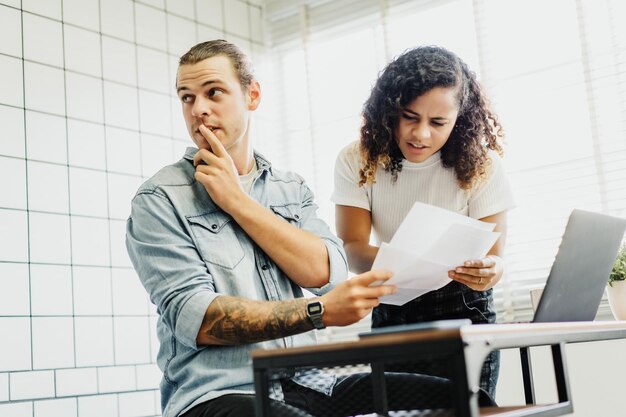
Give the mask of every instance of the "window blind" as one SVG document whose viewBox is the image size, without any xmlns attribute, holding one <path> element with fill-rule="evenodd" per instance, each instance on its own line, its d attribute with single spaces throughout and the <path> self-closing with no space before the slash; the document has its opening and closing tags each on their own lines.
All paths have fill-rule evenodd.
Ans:
<svg viewBox="0 0 626 417">
<path fill-rule="evenodd" d="M 472 0 L 426 1 L 376 0 L 304 1 L 287 11 L 268 1 L 268 28 L 271 45 L 266 74 L 272 108 L 264 108 L 259 129 L 264 141 L 261 145 L 279 166 L 300 172 L 315 190 L 322 217 L 334 226 L 334 208 L 329 198 L 332 192 L 334 159 L 341 148 L 358 138 L 361 108 L 378 74 L 391 57 L 420 44 L 438 44 L 454 51 L 477 73 L 506 132 L 505 162 L 518 206 L 510 212 L 506 256 L 509 270 L 494 292 L 500 321 L 528 320 L 532 317 L 529 290 L 544 285 L 571 209 L 579 208 L 626 217 L 626 25 L 626 3 L 618 0 Z M 333 328 L 326 337 L 345 339 L 370 326 L 368 320 L 342 331 Z M 603 299 L 598 318 L 610 319 L 608 304 Z"/>
</svg>

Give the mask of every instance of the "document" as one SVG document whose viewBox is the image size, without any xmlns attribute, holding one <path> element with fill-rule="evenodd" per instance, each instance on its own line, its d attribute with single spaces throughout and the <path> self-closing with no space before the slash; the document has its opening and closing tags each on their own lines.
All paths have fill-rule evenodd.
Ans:
<svg viewBox="0 0 626 417">
<path fill-rule="evenodd" d="M 402 305 L 413 299 L 426 293 L 440 288 L 452 281 L 446 273 L 468 260 L 483 258 L 499 237 L 500 232 L 494 232 L 495 224 L 483 222 L 448 210 L 416 202 L 405 218 L 389 243 L 383 242 L 374 261 L 372 269 L 384 269 L 393 272 L 393 277 L 385 283 L 397 285 L 398 293 L 381 297 L 381 302 L 387 304 Z"/>
</svg>

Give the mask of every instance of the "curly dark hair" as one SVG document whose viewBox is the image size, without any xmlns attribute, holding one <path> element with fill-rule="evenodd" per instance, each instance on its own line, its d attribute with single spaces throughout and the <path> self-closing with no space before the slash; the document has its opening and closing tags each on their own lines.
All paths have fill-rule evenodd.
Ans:
<svg viewBox="0 0 626 417">
<path fill-rule="evenodd" d="M 406 51 L 391 62 L 381 73 L 363 107 L 363 123 L 361 128 L 360 149 L 365 164 L 360 171 L 360 186 L 369 183 L 374 183 L 377 169 L 381 166 L 392 175 L 395 181 L 402 168 L 403 156 L 394 137 L 394 131 L 405 108 L 416 98 L 436 87 L 456 88 L 459 110 L 457 120 L 448 140 L 441 150 L 441 158 L 444 167 L 453 167 L 460 187 L 468 190 L 476 181 L 485 176 L 489 159 L 487 153 L 490 148 L 502 155 L 503 151 L 502 146 L 503 132 L 495 114 L 491 110 L 475 75 L 461 59 L 453 53 L 443 48 L 434 46 L 421 46 Z"/>
</svg>

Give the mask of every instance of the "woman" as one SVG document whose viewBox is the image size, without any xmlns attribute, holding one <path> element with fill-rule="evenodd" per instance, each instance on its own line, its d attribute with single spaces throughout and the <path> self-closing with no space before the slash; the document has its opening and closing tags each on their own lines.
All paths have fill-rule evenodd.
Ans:
<svg viewBox="0 0 626 417">
<path fill-rule="evenodd" d="M 337 159 L 335 170 L 335 189 L 332 199 L 336 206 L 336 226 L 339 237 L 343 239 L 351 270 L 359 273 L 370 269 L 378 251 L 379 242 L 389 242 L 405 216 L 416 201 L 440 207 L 494 224 L 501 236 L 483 259 L 468 260 L 447 274 L 454 281 L 440 289 L 423 295 L 402 306 L 381 304 L 372 314 L 372 327 L 446 319 L 469 318 L 475 323 L 491 323 L 496 321 L 492 289 L 502 277 L 504 266 L 502 256 L 506 234 L 506 211 L 513 207 L 513 200 L 500 157 L 502 153 L 502 128 L 488 105 L 475 75 L 459 57 L 443 48 L 430 46 L 411 49 L 399 56 L 382 71 L 364 107 L 360 140 L 343 149 Z M 499 352 L 492 352 L 486 361 L 481 374 L 481 386 L 494 397 L 499 365 Z M 419 371 L 445 375 L 444 368 L 435 366 Z M 369 244 L 372 231 L 377 245 Z"/>
</svg>

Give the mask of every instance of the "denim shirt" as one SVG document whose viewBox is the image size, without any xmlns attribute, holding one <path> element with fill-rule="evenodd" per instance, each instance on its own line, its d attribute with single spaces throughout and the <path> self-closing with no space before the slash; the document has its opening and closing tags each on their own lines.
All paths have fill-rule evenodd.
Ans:
<svg viewBox="0 0 626 417">
<path fill-rule="evenodd" d="M 127 223 L 126 245 L 132 262 L 158 313 L 157 332 L 160 346 L 156 362 L 164 374 L 160 384 L 163 417 L 177 416 L 198 404 L 228 393 L 253 393 L 253 378 L 250 354 L 251 350 L 301 346 L 316 343 L 314 332 L 258 343 L 229 346 L 197 346 L 196 338 L 205 313 L 210 303 L 220 295 L 238 296 L 258 300 L 288 300 L 303 296 L 302 289 L 287 277 L 272 260 L 256 245 L 233 219 L 212 201 L 204 187 L 194 179 L 193 157 L 198 149 L 188 148 L 180 161 L 161 170 L 139 188 L 132 202 L 132 211 Z M 255 152 L 258 170 L 249 195 L 290 224 L 319 236 L 326 245 L 330 266 L 330 282 L 322 288 L 308 289 L 319 296 L 347 277 L 347 263 L 341 242 L 317 216 L 312 192 L 298 175 L 273 169 L 264 157 Z M 298 383 L 330 396 L 336 379 L 334 375 L 320 374 L 311 379 L 307 374 L 298 374 L 293 379 Z M 279 384 L 272 384 L 272 398 L 283 399 Z"/>
</svg>

